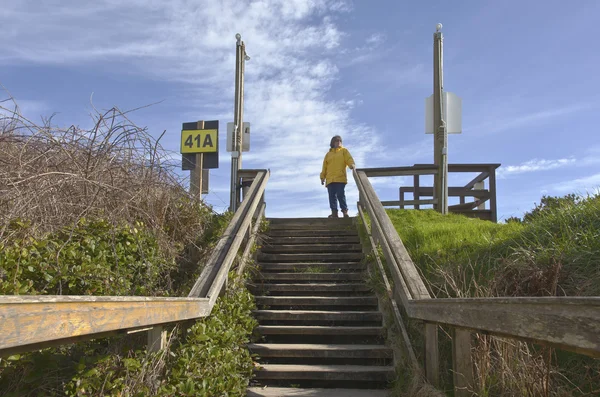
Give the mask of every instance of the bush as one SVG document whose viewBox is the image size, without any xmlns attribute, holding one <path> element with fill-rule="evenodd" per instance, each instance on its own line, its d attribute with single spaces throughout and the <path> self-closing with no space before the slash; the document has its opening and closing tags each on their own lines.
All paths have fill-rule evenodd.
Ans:
<svg viewBox="0 0 600 397">
<path fill-rule="evenodd" d="M 218 300 L 210 316 L 196 323 L 190 330 L 187 336 L 187 343 L 178 345 L 174 350 L 175 359 L 170 367 L 168 375 L 168 384 L 161 388 L 161 395 L 212 397 L 217 396 L 245 396 L 247 386 L 253 370 L 253 362 L 249 352 L 245 346 L 249 341 L 249 337 L 258 323 L 252 316 L 252 311 L 256 308 L 253 295 L 248 292 L 241 280 L 237 279 L 228 289 L 223 297 Z M 234 271 L 229 278 L 234 279 Z"/>
<path fill-rule="evenodd" d="M 145 334 L 107 338 L 12 356 L 7 360 L 0 360 L 0 394 L 4 396 L 36 396 L 42 394 L 46 396 L 145 396 L 150 395 L 173 396 L 244 396 L 253 368 L 253 361 L 245 346 L 256 324 L 251 312 L 255 308 L 254 299 L 245 287 L 242 279 L 235 279 L 232 271 L 230 285 L 223 297 L 219 298 L 210 316 L 199 321 L 189 330 L 185 341 L 178 339 L 175 327 L 171 336 L 170 347 L 160 353 L 147 353 L 145 349 Z M 123 265 L 123 283 L 100 284 L 104 292 L 111 293 L 110 287 L 130 289 L 136 274 Z M 70 287 L 74 292 L 79 288 L 88 288 L 97 284 L 98 278 L 90 274 Z M 64 284 L 76 279 L 75 275 L 62 279 Z M 137 255 L 137 251 L 124 251 L 123 255 Z M 123 229 L 124 236 L 130 237 L 131 230 Z M 32 285 L 31 291 L 38 285 L 37 281 L 24 285 Z M 46 290 L 56 287 L 56 283 L 50 283 Z M 133 243 L 123 243 L 123 247 L 133 247 Z M 139 229 L 137 234 L 144 234 Z"/>
<path fill-rule="evenodd" d="M 0 294 L 7 295 L 18 294 L 43 295 L 131 295 L 154 296 L 169 294 L 169 274 L 175 267 L 174 259 L 167 257 L 160 252 L 157 241 L 143 223 L 138 222 L 135 226 L 123 225 L 115 227 L 103 219 L 91 220 L 81 219 L 74 228 L 65 228 L 38 238 L 29 236 L 26 230 L 27 223 L 16 221 L 12 222 L 10 231 L 13 238 L 0 245 Z"/>
</svg>

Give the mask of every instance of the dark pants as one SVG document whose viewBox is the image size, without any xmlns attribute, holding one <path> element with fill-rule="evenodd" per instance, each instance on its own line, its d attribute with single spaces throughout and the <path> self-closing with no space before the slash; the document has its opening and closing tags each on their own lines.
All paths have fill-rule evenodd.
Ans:
<svg viewBox="0 0 600 397">
<path fill-rule="evenodd" d="M 338 200 L 342 211 L 347 211 L 348 207 L 347 206 L 345 194 L 345 188 L 346 184 L 339 182 L 333 182 L 327 185 L 329 196 L 330 207 L 333 211 L 337 211 L 337 202 Z"/>
</svg>

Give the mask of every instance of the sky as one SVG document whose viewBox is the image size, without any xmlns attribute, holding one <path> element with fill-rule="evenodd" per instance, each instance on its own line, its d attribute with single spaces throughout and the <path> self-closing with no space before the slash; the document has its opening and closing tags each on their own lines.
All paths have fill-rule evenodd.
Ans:
<svg viewBox="0 0 600 397">
<path fill-rule="evenodd" d="M 165 130 L 161 143 L 178 160 L 182 123 L 199 120 L 220 120 L 220 166 L 210 172 L 210 192 L 203 198 L 219 213 L 229 208 L 230 154 L 225 151 L 227 122 L 233 122 L 236 32 L 241 34 L 250 60 L 246 62 L 244 121 L 251 123 L 250 151 L 243 153 L 242 168 L 268 168 L 272 172 L 265 195 L 268 217 L 299 217 L 324 216 L 330 213 L 326 188 L 320 185 L 319 172 L 332 135 L 340 134 L 359 168 L 405 166 L 433 162 L 433 137 L 424 133 L 425 98 L 433 92 L 433 36 L 437 22 L 444 25 L 444 89 L 462 97 L 462 134 L 448 135 L 448 163 L 498 163 L 498 220 L 529 212 L 543 195 L 561 196 L 570 193 L 595 193 L 600 185 L 600 140 L 597 133 L 600 104 L 599 49 L 596 37 L 600 4 L 597 0 L 466 1 L 338 0 L 127 0 L 0 0 L 0 82 L 16 100 L 24 116 L 37 122 L 53 114 L 55 125 L 89 125 L 91 109 L 132 109 L 154 104 L 129 114 L 130 119 L 157 137 Z M 381 200 L 397 200 L 399 186 L 412 186 L 411 178 L 370 178 Z M 351 215 L 356 215 L 357 188 L 350 174 L 346 192 Z M 476 174 L 449 174 L 449 186 L 462 186 Z"/>
</svg>

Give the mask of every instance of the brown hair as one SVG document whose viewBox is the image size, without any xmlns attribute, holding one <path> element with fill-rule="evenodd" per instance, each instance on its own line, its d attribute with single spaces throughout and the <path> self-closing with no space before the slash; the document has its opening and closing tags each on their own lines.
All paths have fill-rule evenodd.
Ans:
<svg viewBox="0 0 600 397">
<path fill-rule="evenodd" d="M 330 143 L 330 148 L 334 148 L 334 141 L 337 139 L 339 139 L 341 143 L 342 141 L 342 140 L 341 136 L 337 135 L 336 135 L 332 137 Z"/>
</svg>

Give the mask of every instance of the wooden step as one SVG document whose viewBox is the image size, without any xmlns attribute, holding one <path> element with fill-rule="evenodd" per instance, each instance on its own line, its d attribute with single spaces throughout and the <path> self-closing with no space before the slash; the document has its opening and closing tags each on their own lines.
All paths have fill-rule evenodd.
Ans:
<svg viewBox="0 0 600 397">
<path fill-rule="evenodd" d="M 330 292 L 366 292 L 371 291 L 371 288 L 362 283 L 348 283 L 346 284 L 330 283 L 286 284 L 259 284 L 250 286 L 250 288 L 259 287 L 263 290 L 271 292 L 287 292 L 291 295 L 299 291 L 305 292 L 310 291 L 316 294 L 323 291 Z"/>
<path fill-rule="evenodd" d="M 313 225 L 330 224 L 341 224 L 346 225 L 353 224 L 353 218 L 339 218 L 315 217 L 310 218 L 265 218 L 271 225 Z"/>
<path fill-rule="evenodd" d="M 358 235 L 352 235 L 350 236 L 342 236 L 300 237 L 289 236 L 287 237 L 272 237 L 264 236 L 262 242 L 263 246 L 281 244 L 285 245 L 306 244 L 360 244 L 360 239 Z"/>
<path fill-rule="evenodd" d="M 263 364 L 255 372 L 255 377 L 260 380 L 267 379 L 314 380 L 341 381 L 375 381 L 377 382 L 393 380 L 395 373 L 394 368 L 390 366 L 370 366 L 348 365 L 298 365 L 276 364 Z"/>
<path fill-rule="evenodd" d="M 263 253 L 281 254 L 282 253 L 300 253 L 304 254 L 311 253 L 330 253 L 345 252 L 349 253 L 354 252 L 362 253 L 362 246 L 359 244 L 284 244 L 276 244 L 269 243 L 262 246 L 260 250 Z"/>
<path fill-rule="evenodd" d="M 364 281 L 365 277 L 362 273 L 357 272 L 349 273 L 351 272 L 329 273 L 296 273 L 292 272 L 286 273 L 265 273 L 261 273 L 256 280 L 275 280 L 279 282 L 288 281 L 294 283 L 301 281 L 329 282 L 334 281 Z"/>
<path fill-rule="evenodd" d="M 355 252 L 325 253 L 300 253 L 278 254 L 261 253 L 257 254 L 257 261 L 260 262 L 336 262 L 359 261 L 363 259 L 363 255 L 362 252 Z"/>
<path fill-rule="evenodd" d="M 321 358 L 346 358 L 350 359 L 369 358 L 384 358 L 388 359 L 393 357 L 393 351 L 384 345 L 362 345 L 346 344 L 342 345 L 336 344 L 299 344 L 261 343 L 247 344 L 247 346 L 251 353 L 258 354 L 261 358 L 270 357 L 292 357 L 296 358 L 300 357 Z"/>
<path fill-rule="evenodd" d="M 358 261 L 354 261 L 350 262 L 325 262 L 315 263 L 309 262 L 287 263 L 259 263 L 262 272 L 306 272 L 310 273 L 335 272 L 366 269 L 366 265 Z"/>
<path fill-rule="evenodd" d="M 294 296 L 257 296 L 255 299 L 257 305 L 276 306 L 360 306 L 372 306 L 377 307 L 378 301 L 376 296 L 352 297 L 342 297 Z"/>
<path fill-rule="evenodd" d="M 253 310 L 254 317 L 259 320 L 276 320 L 299 321 L 344 321 L 367 322 L 378 322 L 382 321 L 382 314 L 378 311 L 334 311 L 300 310 Z"/>
<path fill-rule="evenodd" d="M 371 336 L 383 336 L 385 333 L 385 329 L 380 326 L 316 326 L 302 325 L 298 326 L 284 325 L 258 325 L 255 329 L 259 335 L 313 335 L 330 336 L 334 335 Z"/>
<path fill-rule="evenodd" d="M 249 387 L 246 397 L 385 397 L 389 396 L 389 392 L 385 390 L 367 389 L 330 389 L 298 388 L 264 387 Z"/>
<path fill-rule="evenodd" d="M 315 230 L 332 231 L 351 230 L 356 232 L 356 226 L 351 223 L 347 222 L 329 222 L 325 221 L 320 223 L 312 224 L 308 224 L 290 223 L 286 224 L 270 223 L 268 227 L 268 231 L 285 230 Z"/>
<path fill-rule="evenodd" d="M 306 230 L 298 229 L 278 229 L 274 230 L 270 230 L 266 233 L 268 238 L 291 237 L 313 237 L 311 238 L 320 237 L 341 237 L 350 236 L 354 237 L 358 236 L 357 231 L 348 229 L 338 230 L 307 229 Z"/>
</svg>

